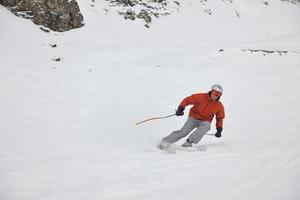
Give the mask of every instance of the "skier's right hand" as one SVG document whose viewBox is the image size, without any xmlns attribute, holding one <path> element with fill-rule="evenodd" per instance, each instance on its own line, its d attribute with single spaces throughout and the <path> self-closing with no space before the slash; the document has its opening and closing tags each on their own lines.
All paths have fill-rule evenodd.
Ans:
<svg viewBox="0 0 300 200">
<path fill-rule="evenodd" d="M 215 133 L 215 137 L 219 137 L 218 138 L 222 136 L 221 133 L 223 129 L 224 128 L 220 127 L 218 129 L 217 127 L 217 132 Z"/>
<path fill-rule="evenodd" d="M 177 109 L 175 114 L 176 116 L 180 116 L 184 115 L 184 109 L 186 109 L 182 106 L 180 104 Z"/>
</svg>

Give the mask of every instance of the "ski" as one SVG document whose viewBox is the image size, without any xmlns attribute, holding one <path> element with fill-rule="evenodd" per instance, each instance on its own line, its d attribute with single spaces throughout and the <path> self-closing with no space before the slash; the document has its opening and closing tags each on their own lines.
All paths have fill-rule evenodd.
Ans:
<svg viewBox="0 0 300 200">
<path fill-rule="evenodd" d="M 164 146 L 160 144 L 159 145 L 158 143 L 157 148 L 165 152 L 169 153 L 174 154 L 178 151 L 197 152 L 200 151 L 207 151 L 207 148 L 204 146 L 185 147 L 174 145 Z"/>
</svg>

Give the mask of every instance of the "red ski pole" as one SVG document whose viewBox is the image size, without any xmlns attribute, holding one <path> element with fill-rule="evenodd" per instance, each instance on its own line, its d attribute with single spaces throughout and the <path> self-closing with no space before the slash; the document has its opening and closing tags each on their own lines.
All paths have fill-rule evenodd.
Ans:
<svg viewBox="0 0 300 200">
<path fill-rule="evenodd" d="M 155 117 L 144 120 L 136 123 L 135 125 L 138 125 L 148 121 L 159 119 L 163 119 L 175 116 L 175 114 L 170 115 L 161 117 Z"/>
</svg>

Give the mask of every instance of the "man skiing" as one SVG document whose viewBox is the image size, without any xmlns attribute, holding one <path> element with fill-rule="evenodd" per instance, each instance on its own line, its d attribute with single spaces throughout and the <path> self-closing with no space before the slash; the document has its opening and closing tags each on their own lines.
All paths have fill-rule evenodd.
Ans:
<svg viewBox="0 0 300 200">
<path fill-rule="evenodd" d="M 171 144 L 176 142 L 182 138 L 186 136 L 193 130 L 193 132 L 181 146 L 184 147 L 192 147 L 193 144 L 197 144 L 202 138 L 210 129 L 211 122 L 216 115 L 216 127 L 217 131 L 215 134 L 216 137 L 221 137 L 221 133 L 223 129 L 223 120 L 225 116 L 224 107 L 220 100 L 219 100 L 223 92 L 223 87 L 215 83 L 211 88 L 211 90 L 207 93 L 200 93 L 194 94 L 183 99 L 175 113 L 176 116 L 180 116 L 184 115 L 185 106 L 192 105 L 194 106 L 190 109 L 189 116 L 183 127 L 179 130 L 173 132 L 169 135 L 161 140 L 161 142 L 158 147 L 166 151 L 170 146 Z"/>
</svg>

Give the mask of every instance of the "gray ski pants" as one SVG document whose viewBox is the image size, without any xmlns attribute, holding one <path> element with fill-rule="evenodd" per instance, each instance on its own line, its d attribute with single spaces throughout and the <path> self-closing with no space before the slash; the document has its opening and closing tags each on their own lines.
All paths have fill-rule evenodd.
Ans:
<svg viewBox="0 0 300 200">
<path fill-rule="evenodd" d="M 202 138 L 210 129 L 210 122 L 206 121 L 199 120 L 189 116 L 183 127 L 179 130 L 173 132 L 169 135 L 161 140 L 164 142 L 171 143 L 171 144 L 176 142 L 182 138 L 186 136 L 193 130 L 194 130 L 190 136 L 187 138 L 196 145 Z"/>
</svg>

